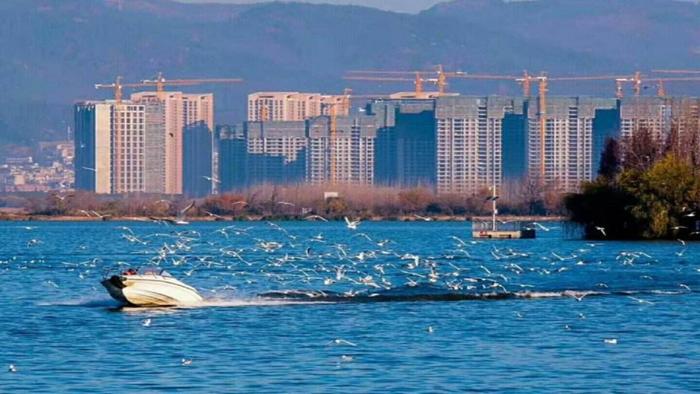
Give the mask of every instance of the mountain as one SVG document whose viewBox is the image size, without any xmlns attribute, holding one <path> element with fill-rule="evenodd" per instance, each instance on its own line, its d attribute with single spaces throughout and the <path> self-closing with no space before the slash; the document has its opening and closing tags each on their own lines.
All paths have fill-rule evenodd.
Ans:
<svg viewBox="0 0 700 394">
<path fill-rule="evenodd" d="M 3 22 L 0 26 L 0 90 L 0 144 L 14 143 L 27 144 L 35 140 L 61 138 L 72 121 L 71 104 L 77 100 L 109 97 L 110 91 L 94 91 L 93 83 L 110 81 L 122 74 L 127 82 L 149 78 L 161 70 L 166 77 L 244 77 L 244 84 L 195 87 L 188 91 L 213 91 L 216 95 L 217 122 L 243 120 L 246 94 L 257 89 L 338 92 L 349 85 L 358 92 L 377 93 L 411 89 L 411 84 L 374 84 L 341 80 L 345 71 L 355 69 L 380 69 L 405 70 L 430 68 L 443 63 L 447 69 L 509 74 L 545 70 L 552 74 L 627 73 L 655 68 L 694 68 L 700 59 L 700 6 L 693 3 L 663 0 L 545 0 L 535 1 L 459 0 L 442 4 L 416 15 L 388 12 L 365 7 L 279 3 L 269 3 L 254 5 L 188 4 L 165 0 L 3 0 L 0 5 Z M 515 83 L 480 83 L 452 81 L 451 89 L 468 93 L 517 93 Z M 611 94 L 612 88 L 599 86 L 589 93 Z M 567 86 L 552 88 L 564 92 Z"/>
</svg>

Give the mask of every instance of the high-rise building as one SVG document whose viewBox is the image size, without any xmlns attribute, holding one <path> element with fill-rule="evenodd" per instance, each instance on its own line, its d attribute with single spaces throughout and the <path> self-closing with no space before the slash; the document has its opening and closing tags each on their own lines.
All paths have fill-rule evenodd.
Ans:
<svg viewBox="0 0 700 394">
<path fill-rule="evenodd" d="M 90 191 L 102 194 L 112 193 L 111 180 L 111 165 L 112 103 L 97 101 L 87 101 L 76 104 L 74 108 L 74 134 L 75 156 L 74 162 L 75 172 L 75 189 Z"/>
<path fill-rule="evenodd" d="M 247 162 L 246 169 L 249 185 L 264 183 L 286 184 L 303 182 L 305 175 L 305 168 L 307 144 L 306 133 L 306 126 L 304 121 L 297 121 L 293 122 L 246 122 L 245 127 L 247 154 Z"/>
<path fill-rule="evenodd" d="M 698 133 L 700 130 L 700 98 L 694 97 L 669 98 L 673 117 L 673 126 L 678 128 L 678 133 L 682 135 L 689 132 L 694 133 Z"/>
<path fill-rule="evenodd" d="M 494 186 L 500 187 L 503 174 L 503 122 L 507 114 L 523 115 L 523 100 L 503 97 L 445 97 L 437 99 L 436 114 L 437 157 L 437 192 L 442 193 L 464 193 L 473 195 Z"/>
<path fill-rule="evenodd" d="M 208 125 L 203 122 L 186 125 L 183 135 L 183 193 L 188 196 L 195 197 L 202 197 L 212 194 L 213 175 L 212 166 L 212 132 Z"/>
<path fill-rule="evenodd" d="M 113 105 L 112 114 L 113 118 L 112 123 L 113 134 L 112 147 L 112 193 L 121 193 L 144 192 L 145 188 L 144 170 L 145 158 L 145 107 L 137 103 L 126 101 Z"/>
<path fill-rule="evenodd" d="M 609 139 L 620 139 L 620 108 L 618 100 L 616 108 L 599 108 L 595 110 L 595 114 L 593 122 L 592 151 L 592 175 L 594 179 L 599 172 L 602 154 Z"/>
<path fill-rule="evenodd" d="M 374 170 L 376 127 L 376 121 L 375 116 L 361 115 L 346 117 L 337 117 L 334 135 L 331 139 L 331 123 L 330 118 L 326 116 L 314 118 L 307 121 L 308 148 L 306 172 L 306 181 L 315 184 L 334 183 L 371 185 L 374 181 Z"/>
<path fill-rule="evenodd" d="M 217 126 L 219 152 L 219 172 L 220 187 L 222 192 L 237 190 L 264 183 L 280 184 L 299 183 L 303 182 L 305 176 L 307 143 L 305 121 L 295 122 L 247 122 L 237 125 Z"/>
<path fill-rule="evenodd" d="M 163 168 L 149 170 L 149 174 L 158 174 L 163 173 L 164 184 L 149 184 L 148 188 L 150 191 L 171 194 L 181 194 L 183 190 L 183 132 L 186 126 L 203 123 L 212 131 L 214 122 L 214 102 L 212 94 L 187 94 L 180 92 L 139 92 L 131 95 L 132 102 L 139 103 L 153 107 L 157 101 L 161 103 L 160 113 L 163 119 L 157 120 L 158 114 L 154 112 L 151 116 L 152 120 L 164 134 L 164 142 L 162 146 L 164 158 L 163 162 Z M 152 141 L 160 140 L 156 135 L 152 135 Z M 156 129 L 154 125 L 154 134 Z"/>
<path fill-rule="evenodd" d="M 577 191 L 582 181 L 591 180 L 593 176 L 593 142 L 594 130 L 594 120 L 598 110 L 613 110 L 617 108 L 617 99 L 601 99 L 580 97 L 550 97 L 547 101 L 544 132 L 544 171 L 541 167 L 541 130 L 539 101 L 531 101 L 531 106 L 536 109 L 529 112 L 529 139 L 528 144 L 529 158 L 529 174 L 532 179 L 537 179 L 544 184 L 551 185 L 563 192 Z"/>
<path fill-rule="evenodd" d="M 76 187 L 98 193 L 127 193 L 144 191 L 144 152 L 145 130 L 145 106 L 129 101 L 124 101 L 118 104 L 113 101 L 96 102 L 96 100 L 75 104 L 75 119 L 76 131 L 75 135 L 76 151 Z"/>
<path fill-rule="evenodd" d="M 502 177 L 504 182 L 519 183 L 527 177 L 528 169 L 528 154 L 527 150 L 528 146 L 528 112 L 529 102 L 526 100 L 513 99 L 514 106 L 512 112 L 506 112 L 502 122 Z"/>
<path fill-rule="evenodd" d="M 672 110 L 668 99 L 660 97 L 643 97 L 633 96 L 622 99 L 620 106 L 621 130 L 621 137 L 626 138 L 631 137 L 636 130 L 643 129 L 649 131 L 654 138 L 660 141 L 666 138 L 671 129 L 671 122 Z"/>
<path fill-rule="evenodd" d="M 334 108 L 337 116 L 347 116 L 349 112 L 348 101 L 345 96 L 337 95 L 324 95 L 317 93 L 283 92 L 256 92 L 248 96 L 248 121 L 252 122 L 263 121 L 301 121 L 318 116 L 330 114 L 330 108 Z"/>
<path fill-rule="evenodd" d="M 165 121 L 165 102 L 154 96 L 144 96 L 137 101 L 144 106 L 145 112 L 144 159 L 144 188 L 146 193 L 156 193 L 161 194 L 166 193 L 165 185 L 166 181 L 166 174 L 165 170 L 166 166 L 165 148 L 167 132 Z"/>
<path fill-rule="evenodd" d="M 375 143 L 375 183 L 382 185 L 407 187 L 420 186 L 434 187 L 436 178 L 435 99 L 398 99 L 396 100 L 378 100 L 369 104 L 366 109 L 367 113 L 376 117 L 377 125 L 377 135 Z"/>
<path fill-rule="evenodd" d="M 243 123 L 234 125 L 223 125 L 217 126 L 217 134 L 219 158 L 218 169 L 219 190 L 222 192 L 228 192 L 236 190 L 242 190 L 248 186 L 247 159 L 248 159 L 247 148 L 247 142 Z"/>
<path fill-rule="evenodd" d="M 132 100 L 125 100 L 118 103 L 112 100 L 83 102 L 75 105 L 76 145 L 76 160 L 81 164 L 76 167 L 77 187 L 99 193 L 127 193 L 136 192 L 181 194 L 183 190 L 183 129 L 189 125 L 207 126 L 210 138 L 213 121 L 213 96 L 209 94 L 183 94 L 179 92 L 141 92 L 132 95 Z M 212 161 L 210 140 L 208 150 L 197 152 L 198 156 L 206 156 Z M 207 149 L 206 145 L 198 144 L 203 149 Z"/>
</svg>

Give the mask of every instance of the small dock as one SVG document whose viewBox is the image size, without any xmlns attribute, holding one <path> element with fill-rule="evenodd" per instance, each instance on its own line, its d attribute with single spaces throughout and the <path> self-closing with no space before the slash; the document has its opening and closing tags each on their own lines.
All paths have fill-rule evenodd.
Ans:
<svg viewBox="0 0 700 394">
<path fill-rule="evenodd" d="M 491 228 L 485 229 L 477 229 L 475 228 L 472 232 L 472 238 L 489 239 L 532 239 L 536 238 L 536 233 L 534 229 L 528 228 L 523 228 L 510 230 L 498 229 L 495 230 Z M 475 226 L 478 223 L 474 223 Z M 484 223 L 488 225 L 490 223 Z"/>
</svg>

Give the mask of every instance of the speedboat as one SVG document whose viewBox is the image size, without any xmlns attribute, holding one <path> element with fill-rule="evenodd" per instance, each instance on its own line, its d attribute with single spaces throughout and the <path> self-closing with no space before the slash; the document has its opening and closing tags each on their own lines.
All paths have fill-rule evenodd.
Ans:
<svg viewBox="0 0 700 394">
<path fill-rule="evenodd" d="M 188 306 L 198 304 L 203 300 L 196 289 L 176 279 L 164 270 L 151 269 L 140 272 L 135 269 L 130 269 L 117 275 L 104 279 L 101 283 L 115 300 L 127 305 L 136 306 Z"/>
</svg>

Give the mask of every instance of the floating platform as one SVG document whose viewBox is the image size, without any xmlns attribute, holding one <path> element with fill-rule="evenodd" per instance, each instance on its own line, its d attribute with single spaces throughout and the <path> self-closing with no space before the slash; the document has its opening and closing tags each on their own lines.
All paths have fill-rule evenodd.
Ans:
<svg viewBox="0 0 700 394">
<path fill-rule="evenodd" d="M 472 238 L 483 239 L 532 239 L 536 238 L 536 230 L 531 224 L 517 221 L 511 222 L 498 222 L 493 220 L 491 221 L 481 221 L 473 222 L 472 233 Z"/>
<path fill-rule="evenodd" d="M 536 233 L 534 229 L 525 229 L 521 230 L 511 230 L 513 231 L 505 230 L 475 230 L 471 233 L 473 238 L 490 239 L 532 239 L 536 238 Z"/>
</svg>

